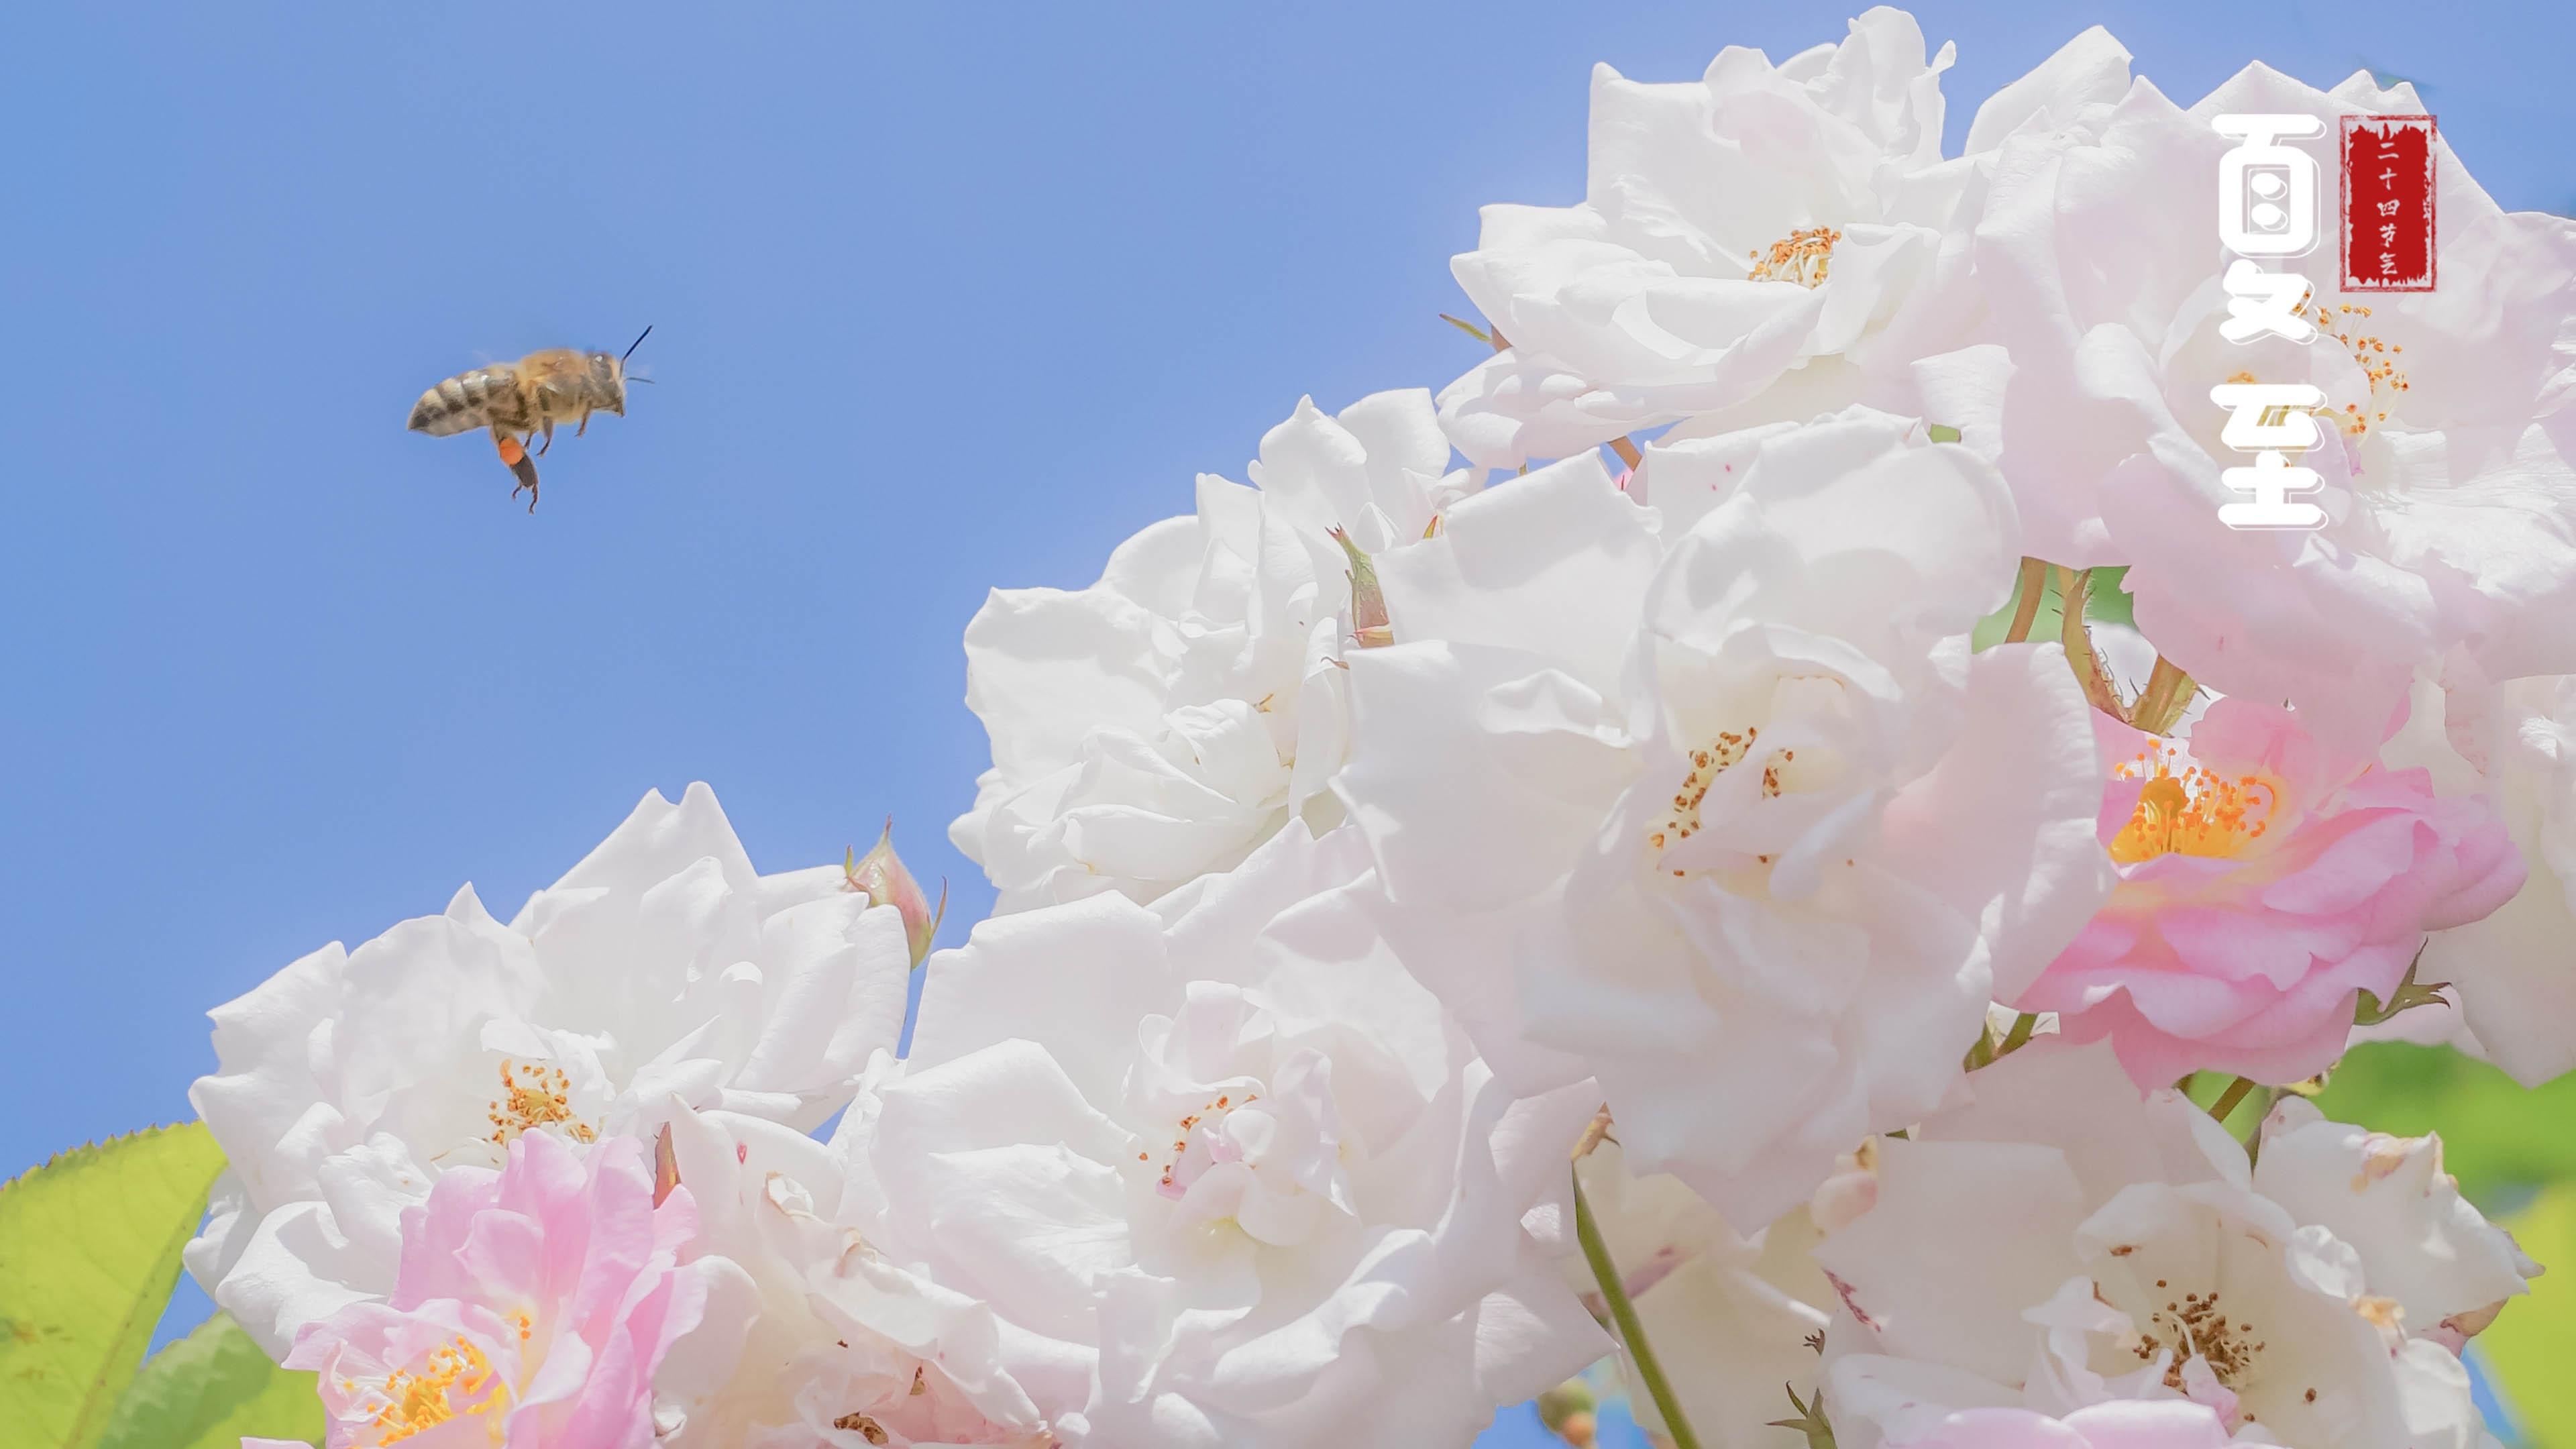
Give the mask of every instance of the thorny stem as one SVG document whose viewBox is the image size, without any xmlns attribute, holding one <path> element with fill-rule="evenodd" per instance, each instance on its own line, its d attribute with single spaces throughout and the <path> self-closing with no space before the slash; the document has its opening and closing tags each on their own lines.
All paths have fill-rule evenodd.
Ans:
<svg viewBox="0 0 2576 1449">
<path fill-rule="evenodd" d="M 2159 654 L 2148 681 L 2132 711 L 2132 723 L 2146 732 L 2162 735 L 2170 732 L 2187 705 L 2194 688 L 2190 676 Z"/>
<path fill-rule="evenodd" d="M 2007 1054 L 2025 1044 L 2030 1040 L 2038 1024 L 2038 1014 L 2034 1012 L 2022 1012 L 2016 1018 L 1998 1050 L 1997 1055 Z"/>
<path fill-rule="evenodd" d="M 2253 1089 L 2256 1084 L 2247 1078 L 2238 1075 L 2211 1105 L 2208 1110 L 2214 1119 L 2224 1124 L 2235 1109 Z"/>
<path fill-rule="evenodd" d="M 1699 1449 L 1699 1443 L 1682 1412 L 1680 1404 L 1648 1342 L 1642 1323 L 1619 1275 L 1585 1196 L 1578 1166 L 1571 1173 L 1578 1240 L 1591 1271 L 1609 1307 L 1620 1335 L 1676 1448 Z"/>
<path fill-rule="evenodd" d="M 2003 641 L 2008 644 L 2027 641 L 2038 611 L 2048 566 L 2043 560 L 2033 557 L 2024 557 L 2021 561 L 2016 609 Z"/>
<path fill-rule="evenodd" d="M 2093 650 L 2085 623 L 2085 611 L 2089 591 L 2090 571 L 2053 566 L 2060 593 L 2062 611 L 2061 642 L 2085 695 L 2095 708 L 2125 722 L 2128 718 L 2102 664 Z"/>
</svg>

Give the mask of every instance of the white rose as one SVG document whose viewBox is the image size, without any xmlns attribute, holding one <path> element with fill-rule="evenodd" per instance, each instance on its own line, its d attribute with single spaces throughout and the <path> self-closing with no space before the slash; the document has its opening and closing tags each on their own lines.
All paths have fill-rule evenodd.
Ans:
<svg viewBox="0 0 2576 1449">
<path fill-rule="evenodd" d="M 283 1355 L 299 1326 L 393 1287 L 401 1216 L 449 1166 L 497 1166 L 510 1139 L 533 1129 L 583 1144 L 610 1134 L 651 1136 L 670 1100 L 768 1118 L 800 1130 L 818 1126 L 851 1095 L 871 1052 L 893 1046 L 903 1021 L 910 963 L 901 913 L 847 890 L 839 867 L 763 877 L 755 873 L 710 790 L 694 784 L 676 806 L 650 794 L 608 840 L 503 926 L 466 887 L 442 915 L 409 920 L 351 953 L 328 945 L 213 1014 L 219 1068 L 189 1094 L 231 1161 L 205 1231 L 187 1250 L 189 1271 L 273 1354 Z"/>
<path fill-rule="evenodd" d="M 1629 431 L 1760 402 L 1769 417 L 1803 417 L 1856 399 L 1863 372 L 1896 372 L 1976 309 L 1964 235 L 1983 187 L 1982 160 L 1942 161 L 1940 76 L 1952 63 L 1949 45 L 1926 61 L 1924 36 L 1910 14 L 1880 6 L 1851 22 L 1849 37 L 1772 64 L 1760 51 L 1730 46 L 1693 82 L 1648 85 L 1594 68 L 1586 198 L 1574 207 L 1487 206 L 1477 249 L 1452 260 L 1456 279 L 1509 345 L 1441 392 L 1441 419 L 1466 457 L 1489 467 L 1573 454 Z M 2127 53 L 2097 27 L 1981 108 L 1968 145 L 1980 157 L 2017 129 L 2050 130 L 2114 98 L 2127 83 Z"/>
<path fill-rule="evenodd" d="M 1340 660 L 1355 631 L 1350 560 L 1333 529 L 1370 554 L 1422 536 L 1442 507 L 1480 486 L 1478 473 L 1444 471 L 1450 456 L 1423 391 L 1377 393 L 1330 417 L 1308 401 L 1264 437 L 1249 487 L 1201 475 L 1196 515 L 1156 523 L 1118 548 L 1097 583 L 1083 590 L 997 590 L 967 629 L 968 701 L 991 735 L 994 765 L 981 779 L 974 808 L 950 827 L 953 842 L 988 871 L 1005 912 L 1112 890 L 1146 901 L 1205 872 L 1230 869 L 1293 816 L 1326 826 L 1338 810 L 1323 787 L 1341 761 L 1346 726 Z"/>
<path fill-rule="evenodd" d="M 2537 1270 L 2440 1173 L 2436 1139 L 2396 1140 L 2323 1119 L 2304 1101 L 2288 1098 L 2265 1124 L 2258 1166 L 2204 1113 L 2170 1089 L 2140 1099 L 2107 1047 L 2041 1040 L 1972 1075 L 1975 1101 L 1924 1121 L 1908 1139 L 1879 1142 L 1875 1203 L 1814 1250 L 1844 1303 L 1828 1338 L 1827 1409 L 1854 1414 L 1895 1386 L 1915 1385 L 1930 1404 L 2024 1407 L 2057 1415 L 2116 1401 L 2184 1397 L 2208 1406 L 2244 1436 L 2314 1449 L 2402 1449 L 2426 1443 L 2473 1443 L 2478 1421 L 2464 1369 L 2434 1328 L 2474 1331 Z M 1871 1431 L 1847 1442 L 1874 1449 Z"/>
<path fill-rule="evenodd" d="M 1241 866 L 1143 906 L 1113 894 L 985 922 L 964 948 L 934 957 L 906 1070 L 864 1097 L 841 1134 L 877 1205 L 855 1225 L 878 1251 L 988 1305 L 1003 1324 L 1002 1358 L 1067 1445 L 1228 1446 L 1463 1442 L 1501 1406 L 1555 1383 L 1608 1347 L 1521 1219 L 1567 1173 L 1567 1152 L 1598 1098 L 1582 1087 L 1530 1102 L 1508 1095 L 1435 1002 L 1390 961 L 1349 896 L 1364 881 L 1365 855 L 1345 833 L 1319 841 L 1292 822 Z"/>
<path fill-rule="evenodd" d="M 1524 1087 L 1597 1076 L 1632 1162 L 1689 1181 L 1734 1222 L 1762 1225 L 1808 1194 L 1853 1142 L 1931 1111 L 1953 1086 L 1991 998 L 2017 993 L 2078 930 L 2108 889 L 2108 864 L 2094 841 L 2100 782 L 2084 701 L 2056 646 L 2008 646 L 1970 657 L 1964 634 L 2008 587 L 2016 555 L 2011 502 L 1990 469 L 1962 447 L 1925 443 L 1920 424 L 1858 409 L 1762 439 L 1734 490 L 1665 552 L 1653 514 L 1618 496 L 1592 458 L 1568 460 L 1458 507 L 1440 537 L 1381 561 L 1398 644 L 1353 658 L 1354 749 L 1340 787 L 1385 879 L 1385 927 L 1405 962 L 1469 1021 L 1488 1056 Z M 1438 643 L 1409 643 L 1420 617 Z"/>
</svg>

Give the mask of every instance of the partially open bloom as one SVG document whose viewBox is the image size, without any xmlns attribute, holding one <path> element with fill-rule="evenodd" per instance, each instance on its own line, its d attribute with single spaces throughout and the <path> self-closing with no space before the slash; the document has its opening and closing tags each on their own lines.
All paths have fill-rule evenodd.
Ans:
<svg viewBox="0 0 2576 1449">
<path fill-rule="evenodd" d="M 1115 894 L 985 922 L 963 948 L 934 958 L 906 1070 L 862 1095 L 840 1137 L 873 1192 L 844 1194 L 841 1216 L 884 1258 L 988 1304 L 1001 1326 L 1001 1360 L 1066 1445 L 1139 1449 L 1460 1443 L 1503 1405 L 1555 1383 L 1608 1347 L 1521 1218 L 1566 1173 L 1566 1150 L 1598 1099 L 1581 1089 L 1515 1102 L 1431 998 L 1405 977 L 1343 897 L 1366 867 L 1352 838 L 1317 840 L 1292 823 L 1238 869 L 1144 907 Z"/>
<path fill-rule="evenodd" d="M 231 1162 L 204 1234 L 188 1248 L 189 1268 L 262 1345 L 281 1353 L 299 1325 L 394 1286 L 401 1212 L 455 1166 L 494 1166 L 523 1135 L 550 1135 L 577 1146 L 620 1135 L 650 1136 L 669 1100 L 748 1113 L 811 1129 L 849 1098 L 871 1052 L 894 1044 L 903 1022 L 909 956 L 901 914 L 850 890 L 838 865 L 772 877 L 757 875 L 709 789 L 694 785 L 677 806 L 650 794 L 603 845 L 502 925 L 466 887 L 441 915 L 408 920 L 351 953 L 333 943 L 213 1013 L 219 1067 L 190 1093 Z"/>
<path fill-rule="evenodd" d="M 1373 394 L 1332 417 L 1307 402 L 1263 438 L 1249 487 L 1201 474 L 1196 515 L 1158 522 L 1121 545 L 1090 588 L 997 590 L 967 628 L 968 701 L 991 737 L 994 765 L 980 780 L 975 807 L 950 827 L 957 848 L 986 868 L 1005 912 L 1112 889 L 1144 901 L 1204 873 L 1232 868 L 1292 816 L 1327 826 L 1339 809 L 1323 788 L 1342 760 L 1346 727 L 1340 660 L 1364 624 L 1353 607 L 1351 548 L 1370 554 L 1423 536 L 1442 507 L 1480 486 L 1480 474 L 1446 470 L 1450 455 L 1422 391 Z"/>
<path fill-rule="evenodd" d="M 2385 751 L 2390 763 L 2422 766 L 2444 793 L 2479 793 L 2492 803 L 2531 873 L 2523 888 L 2489 915 L 2431 935 L 2418 973 L 2423 980 L 2452 982 L 2474 1047 L 2527 1085 L 2538 1085 L 2576 1066 L 2576 862 L 2576 676 L 2525 678 L 2487 686 L 2465 678 L 2443 687 L 2419 681 L 2410 720 Z"/>
<path fill-rule="evenodd" d="M 385 1300 L 354 1303 L 299 1332 L 286 1366 L 319 1371 L 331 1449 L 487 1444 L 503 1449 L 639 1449 L 653 1441 L 652 1384 L 672 1342 L 699 1325 L 713 1262 L 686 1263 L 696 1219 L 684 1191 L 658 1204 L 641 1144 L 626 1138 L 603 1144 L 585 1160 L 551 1135 L 533 1134 L 514 1142 L 501 1172 L 465 1167 L 442 1177 L 423 1204 L 404 1213 L 402 1267 Z"/>
<path fill-rule="evenodd" d="M 865 857 L 845 856 L 845 889 L 864 895 L 872 904 L 894 907 L 902 918 L 913 963 L 917 966 L 927 957 L 946 909 L 945 887 L 935 908 L 894 849 L 892 841 L 892 823 L 889 818 L 879 841 Z"/>
<path fill-rule="evenodd" d="M 2481 919 L 2521 887 L 2524 868 L 2505 831 L 2482 799 L 2436 795 L 2426 770 L 2384 768 L 2369 754 L 2311 738 L 2294 712 L 2241 697 L 2215 702 L 2182 742 L 2169 742 L 2096 716 L 2110 770 L 2098 831 L 2121 881 L 2110 900 L 2017 1004 L 2060 1014 L 2063 1031 L 2079 1041 L 2108 1036 L 2141 1089 L 2205 1068 L 2283 1083 L 2315 1075 L 2342 1053 L 2360 990 L 2391 997 L 2431 931 Z"/>
<path fill-rule="evenodd" d="M 1843 1303 L 1828 1336 L 1825 1394 L 1840 1444 L 1875 1449 L 1874 1421 L 1900 1444 L 1898 1407 L 2021 1408 L 2058 1416 L 2121 1401 L 2186 1399 L 2212 1409 L 2233 1432 L 2306 1449 L 2406 1449 L 2413 1444 L 2470 1442 L 2479 1420 L 2456 1350 L 2537 1273 L 2505 1234 L 2486 1223 L 2440 1170 L 2438 1139 L 2395 1139 L 2323 1119 L 2301 1099 L 2287 1099 L 2266 1123 L 2257 1165 L 2208 1116 L 2168 1088 L 2140 1100 L 2104 1046 L 2038 1042 L 1971 1076 L 1976 1100 L 1923 1122 L 1909 1139 L 1879 1142 L 1875 1203 L 1814 1250 Z"/>
<path fill-rule="evenodd" d="M 1968 652 L 1966 633 L 2008 586 L 2017 552 L 2011 504 L 1991 471 L 1964 448 L 1926 442 L 1914 421 L 1856 409 L 1763 439 L 1732 492 L 1669 546 L 1589 457 L 1564 461 L 1459 506 L 1441 537 L 1382 562 L 1400 643 L 1353 659 L 1354 754 L 1340 787 L 1384 874 L 1389 933 L 1410 969 L 1444 995 L 1524 1085 L 1565 1074 L 1598 1077 L 1632 1163 L 1682 1177 L 1735 1222 L 1760 1226 L 1803 1198 L 1855 1141 L 1930 1111 L 1954 1085 L 1991 995 L 2018 993 L 2079 929 L 2108 888 L 2108 866 L 2089 842 L 2101 786 L 2080 692 L 2054 644 Z M 1421 616 L 1437 643 L 1406 643 Z"/>
</svg>

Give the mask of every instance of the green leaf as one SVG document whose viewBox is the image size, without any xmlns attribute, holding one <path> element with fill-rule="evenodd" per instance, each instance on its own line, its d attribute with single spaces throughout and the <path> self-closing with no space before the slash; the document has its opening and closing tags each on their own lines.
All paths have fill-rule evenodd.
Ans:
<svg viewBox="0 0 2576 1449">
<path fill-rule="evenodd" d="M 2315 1102 L 2328 1116 L 2399 1136 L 2418 1136 L 2438 1131 L 2444 1142 L 2443 1163 L 2472 1201 L 2492 1213 L 2533 1189 L 2576 1179 L 2576 1136 L 2566 1125 L 2576 1119 L 2576 1076 L 2564 1076 L 2538 1089 L 2524 1089 L 2501 1070 L 2446 1048 L 2383 1041 L 2356 1047 L 2333 1072 Z M 2569 1257 L 2566 1273 L 2576 1280 L 2576 1256 Z"/>
<path fill-rule="evenodd" d="M 116 1407 L 100 1449 L 237 1449 L 245 1435 L 322 1444 L 326 1424 L 314 1373 L 281 1370 L 235 1321 L 220 1311 L 195 1330 L 151 1357 Z"/>
<path fill-rule="evenodd" d="M 2134 598 L 2123 588 L 2128 566 L 2110 566 L 2093 569 L 2087 598 L 2086 617 L 2090 620 L 2134 628 Z"/>
<path fill-rule="evenodd" d="M 2400 983 L 2386 1002 L 2367 989 L 2356 990 L 2355 1026 L 2380 1025 L 2406 1011 L 2422 1007 L 2450 1004 L 2440 993 L 2452 984 L 2448 982 L 2421 983 L 2418 977 L 2423 951 L 2420 947 Z"/>
<path fill-rule="evenodd" d="M 1823 1392 L 1819 1386 L 1812 1399 L 1801 1401 L 1793 1386 L 1783 1385 L 1792 1405 L 1798 1412 L 1798 1418 L 1768 1421 L 1767 1426 L 1802 1431 L 1810 1449 L 1835 1449 L 1836 1440 L 1831 1424 L 1824 1412 Z"/>
<path fill-rule="evenodd" d="M 2530 1296 L 2511 1299 L 2497 1321 L 2475 1339 L 2527 1444 L 2552 1446 L 2576 1445 L 2576 1397 L 2564 1390 L 2568 1365 L 2576 1362 L 2576 1186 L 2559 1186 L 2547 1192 L 2506 1224 L 2526 1253 L 2552 1269 L 2532 1282 Z"/>
<path fill-rule="evenodd" d="M 8 1449 L 96 1449 L 119 1397 L 133 1379 L 180 1269 L 180 1253 L 203 1217 L 208 1192 L 225 1159 L 202 1123 L 153 1129 L 64 1153 L 0 1188 L 0 1422 L 13 1428 Z"/>
</svg>

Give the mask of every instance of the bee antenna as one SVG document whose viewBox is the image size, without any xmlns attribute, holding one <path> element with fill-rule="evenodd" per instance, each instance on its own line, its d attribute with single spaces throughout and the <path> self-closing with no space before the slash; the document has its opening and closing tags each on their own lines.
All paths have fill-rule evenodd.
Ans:
<svg viewBox="0 0 2576 1449">
<path fill-rule="evenodd" d="M 621 365 L 636 349 L 654 328 L 649 324 L 621 356 Z"/>
</svg>

